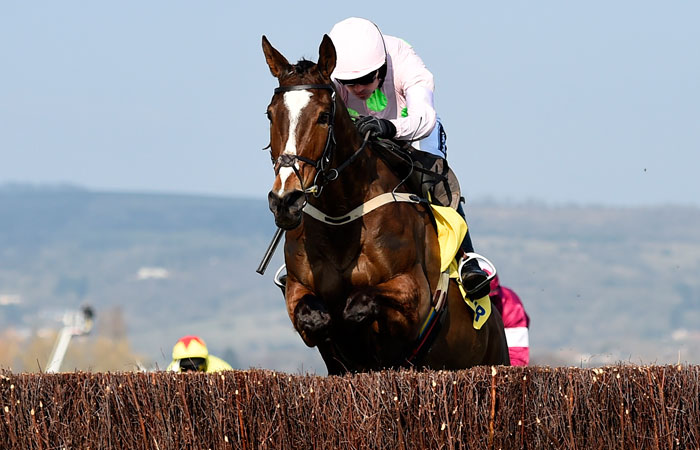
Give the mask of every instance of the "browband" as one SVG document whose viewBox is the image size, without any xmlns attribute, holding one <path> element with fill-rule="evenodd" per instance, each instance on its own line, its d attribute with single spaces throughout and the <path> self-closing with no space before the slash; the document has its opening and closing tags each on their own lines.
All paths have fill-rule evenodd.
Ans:
<svg viewBox="0 0 700 450">
<path fill-rule="evenodd" d="M 333 84 L 301 84 L 303 85 L 282 86 L 275 88 L 274 92 L 275 94 L 283 92 L 302 90 L 313 89 L 324 89 L 332 91 L 335 91 Z"/>
</svg>

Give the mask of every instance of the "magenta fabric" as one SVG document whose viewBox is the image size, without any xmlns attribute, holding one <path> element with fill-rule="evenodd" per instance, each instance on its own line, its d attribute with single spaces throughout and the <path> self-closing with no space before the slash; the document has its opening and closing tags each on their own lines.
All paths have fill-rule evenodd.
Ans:
<svg viewBox="0 0 700 450">
<path fill-rule="evenodd" d="M 507 336 L 515 334 L 520 336 L 525 335 L 526 345 L 513 345 L 509 341 L 509 349 L 511 365 L 516 366 L 525 366 L 529 364 L 529 345 L 527 336 L 530 320 L 518 295 L 511 289 L 500 285 L 498 278 L 497 276 L 492 280 L 491 287 L 492 289 L 490 294 L 493 305 L 498 309 L 502 316 Z"/>
<path fill-rule="evenodd" d="M 509 354 L 510 358 L 511 366 L 529 366 L 529 347 L 509 347 Z"/>
</svg>

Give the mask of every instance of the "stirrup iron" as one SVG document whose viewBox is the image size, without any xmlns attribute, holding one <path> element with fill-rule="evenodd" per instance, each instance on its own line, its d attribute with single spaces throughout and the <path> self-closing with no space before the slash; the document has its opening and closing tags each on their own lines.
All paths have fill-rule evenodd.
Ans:
<svg viewBox="0 0 700 450">
<path fill-rule="evenodd" d="M 276 272 L 273 278 L 273 283 L 281 289 L 284 294 L 286 286 L 286 264 L 283 264 Z"/>
<path fill-rule="evenodd" d="M 491 280 L 496 277 L 497 271 L 495 266 L 492 262 L 482 255 L 475 252 L 467 252 L 461 259 L 458 267 L 458 271 L 460 283 L 462 283 L 462 278 L 461 280 L 463 266 L 467 263 L 473 260 L 482 261 L 488 266 L 487 270 L 492 273 L 487 274 L 487 278 L 472 289 L 467 290 L 467 297 L 490 284 Z"/>
</svg>

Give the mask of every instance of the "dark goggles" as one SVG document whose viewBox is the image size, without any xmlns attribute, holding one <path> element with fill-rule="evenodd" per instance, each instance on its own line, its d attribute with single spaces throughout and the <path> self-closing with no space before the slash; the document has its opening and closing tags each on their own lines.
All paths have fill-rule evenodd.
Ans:
<svg viewBox="0 0 700 450">
<path fill-rule="evenodd" d="M 378 75 L 379 71 L 375 69 L 375 71 L 370 73 L 366 75 L 355 79 L 349 80 L 344 80 L 338 79 L 338 82 L 344 85 L 366 85 L 370 84 L 375 81 Z"/>
<path fill-rule="evenodd" d="M 206 358 L 185 358 L 180 360 L 179 368 L 181 372 L 195 371 L 206 372 Z"/>
</svg>

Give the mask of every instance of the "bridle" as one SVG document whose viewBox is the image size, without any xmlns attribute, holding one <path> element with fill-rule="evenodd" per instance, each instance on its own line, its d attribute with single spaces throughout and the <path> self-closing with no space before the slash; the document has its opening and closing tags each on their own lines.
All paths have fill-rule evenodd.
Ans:
<svg viewBox="0 0 700 450">
<path fill-rule="evenodd" d="M 281 168 L 286 167 L 291 168 L 298 178 L 306 199 L 310 193 L 316 198 L 320 196 L 325 185 L 337 179 L 339 175 L 349 164 L 355 160 L 364 149 L 368 141 L 368 136 L 366 136 L 362 145 L 349 158 L 336 168 L 329 167 L 336 145 L 334 127 L 336 104 L 336 92 L 333 84 L 302 84 L 298 85 L 282 86 L 274 89 L 275 94 L 301 90 L 316 89 L 327 90 L 331 92 L 331 102 L 328 125 L 328 132 L 324 149 L 317 161 L 297 154 L 282 153 L 273 163 L 276 176 Z M 297 160 L 310 165 L 316 169 L 313 185 L 306 188 L 297 166 Z"/>
</svg>

